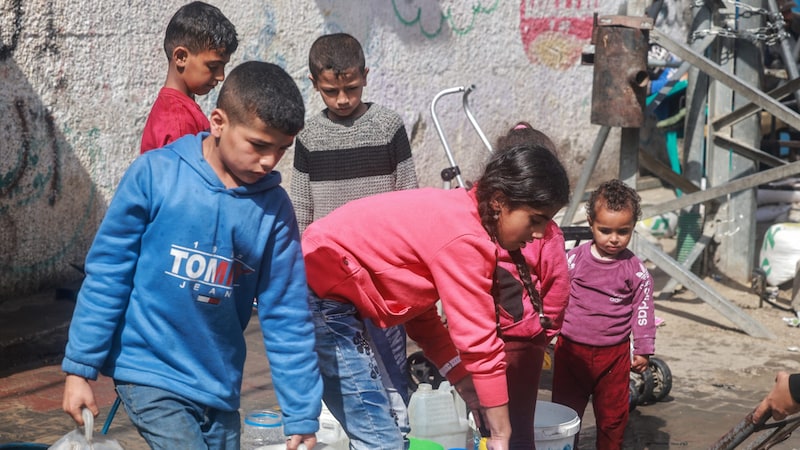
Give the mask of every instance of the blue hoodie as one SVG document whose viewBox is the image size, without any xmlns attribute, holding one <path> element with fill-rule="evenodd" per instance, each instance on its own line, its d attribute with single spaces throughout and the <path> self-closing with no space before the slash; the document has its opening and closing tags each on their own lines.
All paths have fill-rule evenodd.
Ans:
<svg viewBox="0 0 800 450">
<path fill-rule="evenodd" d="M 228 190 L 202 156 L 202 140 L 208 133 L 184 136 L 164 148 L 139 156 L 123 176 L 87 256 L 84 280 L 71 323 L 62 370 L 93 380 L 101 373 L 116 380 L 164 389 L 205 405 L 227 411 L 238 410 L 246 349 L 243 333 L 251 316 L 254 298 L 258 298 L 258 310 L 274 386 L 284 418 L 284 430 L 287 435 L 311 433 L 318 429 L 322 389 L 314 343 L 314 331 L 308 307 L 306 277 L 294 212 L 278 172 L 272 172 L 255 183 Z"/>
</svg>

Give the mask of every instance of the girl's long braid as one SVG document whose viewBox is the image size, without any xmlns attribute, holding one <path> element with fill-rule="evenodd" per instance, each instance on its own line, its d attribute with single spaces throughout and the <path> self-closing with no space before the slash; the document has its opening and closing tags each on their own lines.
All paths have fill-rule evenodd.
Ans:
<svg viewBox="0 0 800 450">
<path fill-rule="evenodd" d="M 532 279 L 528 267 L 526 260 L 519 249 L 512 251 L 508 251 L 511 257 L 516 266 L 521 279 L 533 305 L 534 309 L 539 315 L 540 324 L 545 329 L 549 329 L 553 327 L 552 320 L 543 313 L 542 300 L 538 292 L 533 285 Z"/>
</svg>

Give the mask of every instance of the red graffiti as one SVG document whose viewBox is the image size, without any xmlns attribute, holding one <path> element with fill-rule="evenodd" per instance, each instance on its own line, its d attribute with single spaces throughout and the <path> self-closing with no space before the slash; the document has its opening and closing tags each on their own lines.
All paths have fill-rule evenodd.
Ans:
<svg viewBox="0 0 800 450">
<path fill-rule="evenodd" d="M 593 25 L 593 14 L 600 5 L 599 0 L 522 0 L 520 7 L 520 33 L 525 52 L 531 62 L 535 64 L 542 64 L 555 69 L 564 70 L 577 63 L 580 59 L 582 48 L 590 42 Z"/>
</svg>

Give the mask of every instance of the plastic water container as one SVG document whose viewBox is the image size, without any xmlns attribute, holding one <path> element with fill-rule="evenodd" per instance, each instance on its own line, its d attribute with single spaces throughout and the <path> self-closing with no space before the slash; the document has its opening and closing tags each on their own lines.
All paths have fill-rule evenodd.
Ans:
<svg viewBox="0 0 800 450">
<path fill-rule="evenodd" d="M 409 437 L 433 441 L 441 445 L 446 449 L 455 448 L 463 448 L 467 438 L 468 425 L 465 414 L 462 418 L 454 396 L 458 396 L 446 380 L 435 391 L 429 383 L 421 383 L 411 397 L 408 408 L 409 414 L 410 429 Z"/>
<path fill-rule="evenodd" d="M 286 437 L 283 432 L 279 412 L 264 410 L 250 412 L 245 419 L 245 427 L 241 442 L 241 450 L 286 450 Z M 312 450 L 349 450 L 349 441 L 343 429 L 323 403 L 322 408 L 322 413 L 320 417 L 320 430 L 316 433 L 317 443 Z M 298 450 L 307 450 L 306 445 L 301 443 Z M 276 435 L 275 430 L 281 431 Z"/>
<path fill-rule="evenodd" d="M 320 448 L 329 448 L 332 450 L 349 450 L 349 440 L 343 428 L 323 402 L 321 414 L 319 418 L 319 429 L 316 434 L 318 443 L 315 449 Z M 321 447 L 322 444 L 328 447 Z"/>
<path fill-rule="evenodd" d="M 454 450 L 452 449 L 446 449 L 441 445 L 435 442 L 430 440 L 418 439 L 409 437 L 409 450 Z"/>
<path fill-rule="evenodd" d="M 546 401 L 537 401 L 534 422 L 534 442 L 537 450 L 573 450 L 575 436 L 580 430 L 580 419 L 575 411 L 566 406 Z M 473 434 L 473 450 L 487 450 L 487 438 L 481 438 L 470 412 L 469 425 Z"/>
<path fill-rule="evenodd" d="M 537 401 L 534 422 L 534 439 L 537 450 L 556 450 L 573 449 L 575 436 L 580 430 L 580 419 L 574 410 L 566 406 L 555 403 L 543 401 Z"/>
<path fill-rule="evenodd" d="M 281 445 L 285 449 L 286 442 L 282 427 L 281 414 L 278 412 L 270 410 L 257 410 L 246 413 L 241 438 L 241 450 L 269 450 L 274 446 Z"/>
<path fill-rule="evenodd" d="M 487 438 L 482 436 L 476 425 L 472 411 L 468 415 L 468 425 L 471 431 L 472 445 L 470 448 L 473 450 L 487 450 Z"/>
</svg>

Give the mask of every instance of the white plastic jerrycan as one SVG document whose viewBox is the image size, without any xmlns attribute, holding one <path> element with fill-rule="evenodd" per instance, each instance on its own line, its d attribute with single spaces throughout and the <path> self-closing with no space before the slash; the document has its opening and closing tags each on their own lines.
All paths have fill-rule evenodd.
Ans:
<svg viewBox="0 0 800 450">
<path fill-rule="evenodd" d="M 448 381 L 444 381 L 435 391 L 430 384 L 421 383 L 411 397 L 409 404 L 409 418 L 411 430 L 408 436 L 416 438 L 430 440 L 440 444 L 446 449 L 455 448 L 463 448 L 467 437 L 468 424 L 466 416 L 466 405 Z"/>
<path fill-rule="evenodd" d="M 318 432 L 316 433 L 318 442 L 317 446 L 315 446 L 315 450 L 318 448 L 329 448 L 333 450 L 349 450 L 349 440 L 343 428 L 323 402 L 321 413 L 319 420 L 320 427 Z M 328 447 L 321 447 L 324 443 Z"/>
</svg>

